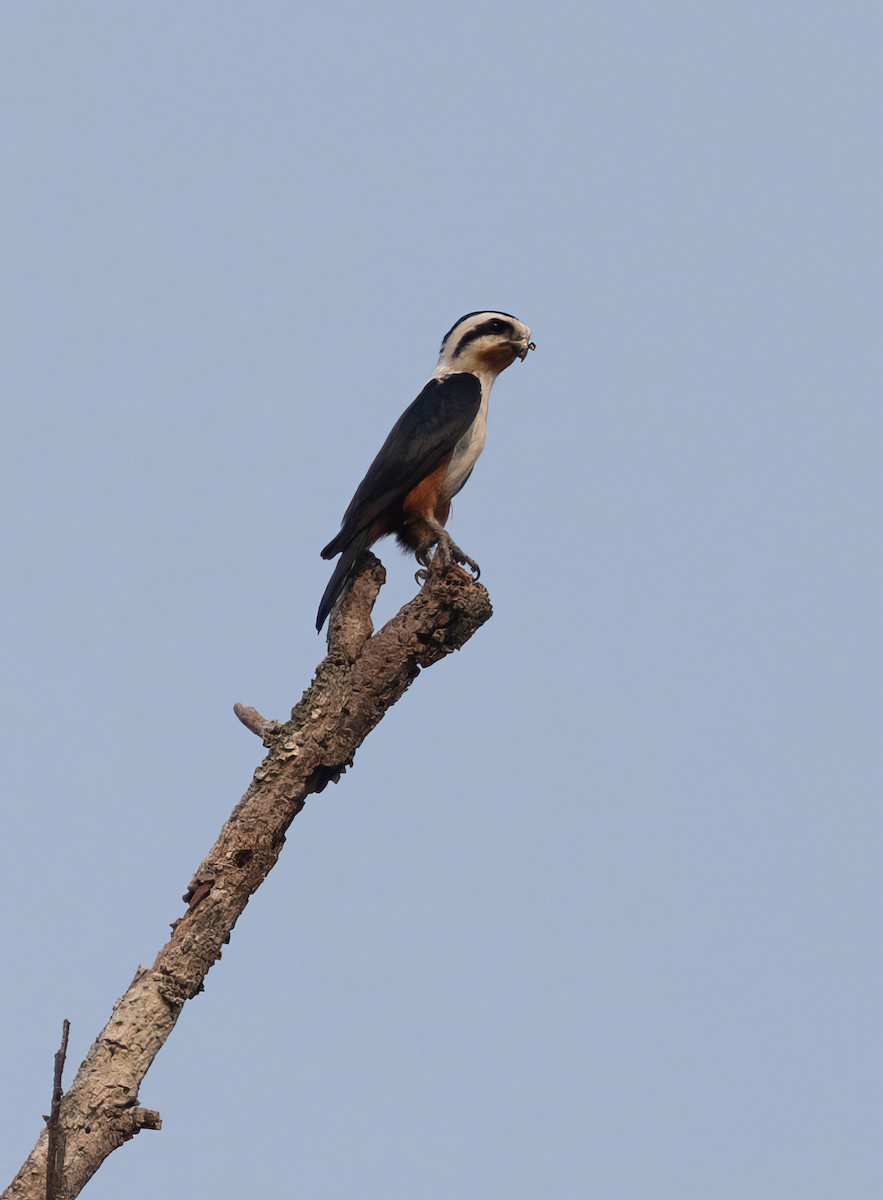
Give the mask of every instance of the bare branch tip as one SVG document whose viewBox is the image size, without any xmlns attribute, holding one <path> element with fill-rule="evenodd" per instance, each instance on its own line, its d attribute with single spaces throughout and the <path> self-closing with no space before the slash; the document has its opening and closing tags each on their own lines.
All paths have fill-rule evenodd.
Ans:
<svg viewBox="0 0 883 1200">
<path fill-rule="evenodd" d="M 255 708 L 236 702 L 233 707 L 234 713 L 243 725 L 260 738 L 265 745 L 269 747 L 280 729 L 278 721 L 265 719 Z"/>
<path fill-rule="evenodd" d="M 160 1112 L 139 1107 L 134 1109 L 132 1115 L 136 1133 L 142 1129 L 158 1131 L 162 1130 L 162 1121 Z"/>
<path fill-rule="evenodd" d="M 381 561 L 371 552 L 365 551 L 359 560 L 351 585 L 332 614 L 329 622 L 327 640 L 330 654 L 340 653 L 351 662 L 355 660 L 374 631 L 371 615 L 379 593 L 386 580 L 386 571 Z"/>
<path fill-rule="evenodd" d="M 46 1200 L 55 1200 L 62 1195 L 65 1146 L 65 1136 L 60 1124 L 60 1110 L 63 1093 L 62 1088 L 62 1077 L 67 1051 L 70 1023 L 69 1019 L 64 1019 L 62 1037 L 59 1050 L 55 1053 L 54 1060 L 53 1089 L 50 1115 L 47 1119 L 48 1135 L 46 1178 Z"/>
</svg>

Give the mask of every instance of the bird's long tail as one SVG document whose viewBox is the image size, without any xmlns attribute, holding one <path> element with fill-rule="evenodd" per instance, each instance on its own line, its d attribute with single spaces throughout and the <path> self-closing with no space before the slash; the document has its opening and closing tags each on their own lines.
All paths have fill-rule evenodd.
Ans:
<svg viewBox="0 0 883 1200">
<path fill-rule="evenodd" d="M 318 611 L 316 625 L 317 631 L 320 631 L 326 619 L 337 602 L 347 589 L 352 579 L 354 566 L 369 540 L 368 531 L 362 531 L 344 548 L 336 565 L 321 600 Z M 333 546 L 331 542 L 326 550 Z"/>
</svg>

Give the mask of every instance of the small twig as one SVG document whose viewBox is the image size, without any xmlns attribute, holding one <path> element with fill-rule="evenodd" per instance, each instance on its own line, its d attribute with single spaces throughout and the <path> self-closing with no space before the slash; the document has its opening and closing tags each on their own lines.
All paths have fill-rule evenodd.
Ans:
<svg viewBox="0 0 883 1200">
<path fill-rule="evenodd" d="M 162 1122 L 160 1113 L 154 1110 L 149 1110 L 141 1107 L 133 1109 L 133 1121 L 136 1132 L 145 1129 L 158 1131 L 162 1129 Z"/>
<path fill-rule="evenodd" d="M 62 1097 L 62 1077 L 67 1050 L 70 1022 L 66 1018 L 63 1022 L 63 1033 L 60 1047 L 54 1058 L 54 1079 L 50 1115 L 48 1119 L 48 1143 L 46 1185 L 46 1200 L 57 1200 L 62 1195 L 65 1142 L 65 1136 L 60 1124 L 59 1116 Z"/>
<path fill-rule="evenodd" d="M 265 719 L 256 709 L 237 702 L 234 706 L 234 713 L 246 727 L 262 740 L 263 744 L 269 748 L 272 744 L 279 730 L 279 722 Z"/>
</svg>

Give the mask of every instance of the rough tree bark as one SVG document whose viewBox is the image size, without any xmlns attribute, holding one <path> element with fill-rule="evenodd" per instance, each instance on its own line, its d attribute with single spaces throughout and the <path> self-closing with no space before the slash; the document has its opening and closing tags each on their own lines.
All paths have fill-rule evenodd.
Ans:
<svg viewBox="0 0 883 1200">
<path fill-rule="evenodd" d="M 424 668 L 460 648 L 493 613 L 486 590 L 457 567 L 431 572 L 421 592 L 375 635 L 370 615 L 386 573 L 374 555 L 366 554 L 351 591 L 330 623 L 327 655 L 286 723 L 265 720 L 255 710 L 236 705 L 236 714 L 269 748 L 251 783 L 192 880 L 184 898 L 189 905 L 151 967 L 140 968 L 89 1051 L 57 1110 L 64 1155 L 60 1197 L 75 1198 L 109 1154 L 143 1129 L 161 1129 L 160 1115 L 139 1105 L 139 1087 L 154 1058 L 170 1034 L 186 1001 L 200 993 L 207 970 L 219 959 L 239 915 L 278 859 L 289 826 L 309 796 L 341 777 L 361 743 Z M 1 1200 L 37 1200 L 47 1195 L 47 1130 L 5 1192 Z"/>
</svg>

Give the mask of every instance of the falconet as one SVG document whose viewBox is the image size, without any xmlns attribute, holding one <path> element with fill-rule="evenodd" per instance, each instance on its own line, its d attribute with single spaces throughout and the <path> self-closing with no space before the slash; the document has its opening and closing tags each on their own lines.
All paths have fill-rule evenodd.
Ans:
<svg viewBox="0 0 883 1200">
<path fill-rule="evenodd" d="M 354 495 L 344 515 L 340 531 L 320 553 L 325 560 L 340 556 L 318 608 L 318 630 L 350 584 L 359 555 L 383 536 L 394 534 L 402 548 L 413 551 L 422 567 L 427 568 L 434 557 L 441 566 L 451 562 L 467 565 L 478 579 L 479 567 L 453 541 L 445 529 L 453 498 L 465 484 L 485 443 L 488 399 L 494 379 L 518 358 L 524 360 L 533 346 L 530 328 L 510 314 L 491 311 L 471 312 L 457 321 L 443 338 L 438 363 L 425 387 L 394 425 Z"/>
</svg>

